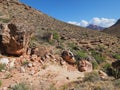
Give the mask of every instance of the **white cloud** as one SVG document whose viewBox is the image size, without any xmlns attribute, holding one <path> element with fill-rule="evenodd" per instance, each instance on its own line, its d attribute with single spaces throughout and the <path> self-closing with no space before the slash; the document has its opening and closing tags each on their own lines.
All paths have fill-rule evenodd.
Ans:
<svg viewBox="0 0 120 90">
<path fill-rule="evenodd" d="M 116 21 L 115 19 L 102 18 L 101 18 L 96 17 L 92 19 L 90 23 L 93 24 L 98 25 L 104 27 L 108 27 L 114 24 Z"/>
<path fill-rule="evenodd" d="M 80 26 L 80 23 L 78 22 L 72 21 L 68 21 L 68 23 Z"/>
<path fill-rule="evenodd" d="M 68 23 L 76 25 L 85 27 L 88 26 L 89 23 L 87 21 L 83 20 L 79 21 L 81 22 L 69 21 Z"/>
<path fill-rule="evenodd" d="M 92 24 L 104 27 L 109 27 L 113 25 L 116 21 L 115 19 L 103 18 L 102 18 L 95 17 L 90 20 L 91 21 L 81 20 L 80 22 L 70 21 L 67 23 L 74 24 L 80 26 L 86 27 L 87 26 L 90 24 Z"/>
<path fill-rule="evenodd" d="M 81 26 L 85 27 L 89 25 L 89 23 L 87 21 L 83 20 L 81 20 L 80 25 Z"/>
</svg>

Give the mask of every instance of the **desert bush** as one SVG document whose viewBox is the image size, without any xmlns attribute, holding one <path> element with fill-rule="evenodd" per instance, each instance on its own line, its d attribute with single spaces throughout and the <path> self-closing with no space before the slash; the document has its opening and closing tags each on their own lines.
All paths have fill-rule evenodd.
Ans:
<svg viewBox="0 0 120 90">
<path fill-rule="evenodd" d="M 6 65 L 4 64 L 0 64 L 0 73 L 1 71 L 6 69 Z"/>
<path fill-rule="evenodd" d="M 93 69 L 97 69 L 98 67 L 98 63 L 95 61 L 92 62 Z"/>
<path fill-rule="evenodd" d="M 1 20 L 3 23 L 7 23 L 11 20 L 10 19 L 6 19 L 0 18 L 0 22 Z"/>
<path fill-rule="evenodd" d="M 86 51 L 78 50 L 77 49 L 76 54 L 75 56 L 76 60 L 86 59 L 87 58 L 87 54 L 84 52 Z"/>
<path fill-rule="evenodd" d="M 79 50 L 77 45 L 74 43 L 68 43 L 68 47 L 70 47 L 70 49 L 75 50 Z"/>
<path fill-rule="evenodd" d="M 29 90 L 29 86 L 26 84 L 22 82 L 23 83 L 20 83 L 12 87 L 10 90 Z"/>
<path fill-rule="evenodd" d="M 84 81 L 95 82 L 100 80 L 100 77 L 98 73 L 94 71 L 93 72 L 87 73 L 84 78 Z"/>
<path fill-rule="evenodd" d="M 105 56 L 104 57 L 101 53 L 94 50 L 92 51 L 91 52 L 93 57 L 94 57 L 98 64 L 100 64 L 104 62 L 105 62 L 106 59 Z"/>
<path fill-rule="evenodd" d="M 22 66 L 26 66 L 30 63 L 28 62 L 30 61 L 26 60 L 22 62 Z"/>
<path fill-rule="evenodd" d="M 58 32 L 53 31 L 53 39 L 57 40 L 58 42 L 60 38 Z"/>
<path fill-rule="evenodd" d="M 2 81 L 0 79 L 0 88 L 2 85 Z"/>
<path fill-rule="evenodd" d="M 113 85 L 118 88 L 120 88 L 120 79 L 115 79 L 117 80 L 113 81 Z"/>
<path fill-rule="evenodd" d="M 118 54 L 113 54 L 113 58 L 120 60 L 120 55 Z"/>
<path fill-rule="evenodd" d="M 110 76 L 113 75 L 113 71 L 110 63 L 105 63 L 103 67 L 102 66 L 102 70 Z"/>
</svg>

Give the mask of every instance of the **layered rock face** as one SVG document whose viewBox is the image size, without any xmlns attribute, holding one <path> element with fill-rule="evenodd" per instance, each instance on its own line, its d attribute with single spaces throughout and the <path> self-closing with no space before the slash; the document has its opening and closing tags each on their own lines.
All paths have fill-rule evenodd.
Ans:
<svg viewBox="0 0 120 90">
<path fill-rule="evenodd" d="M 30 39 L 33 29 L 33 26 L 28 25 L 30 24 L 25 24 L 25 22 L 21 22 L 14 20 L 16 21 L 13 21 L 8 24 L 1 24 L 0 27 L 0 40 L 1 52 L 10 55 L 8 54 L 13 55 L 19 56 L 25 53 L 26 53 L 27 49 Z"/>
</svg>

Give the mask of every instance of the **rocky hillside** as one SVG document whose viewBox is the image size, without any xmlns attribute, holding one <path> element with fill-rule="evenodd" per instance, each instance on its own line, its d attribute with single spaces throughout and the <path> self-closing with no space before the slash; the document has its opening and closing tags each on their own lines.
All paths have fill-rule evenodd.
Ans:
<svg viewBox="0 0 120 90">
<path fill-rule="evenodd" d="M 0 90 L 8 90 L 6 89 L 14 90 L 72 90 L 78 90 L 82 89 L 87 90 L 91 87 L 93 90 L 98 89 L 104 87 L 104 89 L 115 90 L 119 88 L 118 84 L 119 80 L 114 81 L 114 78 L 120 78 L 119 73 L 116 73 L 119 66 L 119 61 L 115 62 L 115 61 L 120 59 L 120 40 L 118 37 L 114 36 L 101 32 L 81 27 L 69 24 L 55 19 L 39 11 L 34 9 L 31 7 L 19 2 L 18 0 L 0 0 L 0 76 L 1 74 L 0 81 Z M 110 87 L 106 87 L 107 84 Z"/>
<path fill-rule="evenodd" d="M 120 18 L 114 25 L 110 27 L 103 30 L 103 32 L 113 35 L 114 35 L 120 38 Z"/>
</svg>

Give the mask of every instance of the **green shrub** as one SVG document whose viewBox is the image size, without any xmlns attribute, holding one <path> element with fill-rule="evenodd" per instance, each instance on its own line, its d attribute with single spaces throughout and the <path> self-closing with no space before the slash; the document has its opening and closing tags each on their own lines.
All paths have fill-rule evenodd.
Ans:
<svg viewBox="0 0 120 90">
<path fill-rule="evenodd" d="M 77 60 L 82 59 L 86 59 L 87 58 L 87 54 L 83 51 L 81 50 L 77 50 L 77 52 L 75 56 L 75 57 Z"/>
<path fill-rule="evenodd" d="M 120 79 L 116 79 L 113 83 L 115 87 L 116 87 L 120 88 Z"/>
<path fill-rule="evenodd" d="M 94 57 L 98 64 L 100 64 L 104 62 L 105 62 L 106 59 L 105 56 L 104 56 L 99 52 L 92 50 L 94 51 L 91 51 L 93 57 Z"/>
<path fill-rule="evenodd" d="M 29 90 L 28 84 L 27 86 L 26 84 L 22 82 L 23 83 L 20 83 L 11 88 L 11 90 Z"/>
<path fill-rule="evenodd" d="M 107 73 L 107 74 L 111 76 L 113 72 L 111 66 L 111 64 L 107 63 L 103 66 L 102 70 Z"/>
<path fill-rule="evenodd" d="M 0 64 L 0 73 L 1 71 L 6 69 L 6 65 L 4 64 Z"/>
<path fill-rule="evenodd" d="M 100 78 L 100 77 L 98 73 L 94 71 L 94 72 L 87 73 L 84 78 L 84 81 L 95 82 L 101 79 Z"/>
<path fill-rule="evenodd" d="M 0 79 L 0 88 L 2 85 L 2 81 Z"/>
<path fill-rule="evenodd" d="M 68 46 L 73 50 L 78 50 L 78 46 L 74 43 L 68 43 Z"/>
<path fill-rule="evenodd" d="M 120 60 L 120 55 L 118 54 L 113 54 L 113 58 Z"/>
<path fill-rule="evenodd" d="M 22 62 L 22 66 L 26 66 L 30 63 L 28 62 L 30 61 L 26 60 Z"/>
<path fill-rule="evenodd" d="M 54 31 L 53 34 L 53 39 L 57 40 L 58 42 L 60 38 L 59 39 L 59 34 L 58 33 Z"/>
<path fill-rule="evenodd" d="M 98 63 L 95 61 L 92 62 L 93 69 L 97 69 L 98 67 Z"/>
<path fill-rule="evenodd" d="M 7 23 L 11 20 L 10 19 L 6 19 L 0 18 L 0 22 L 1 20 L 3 23 Z"/>
</svg>

